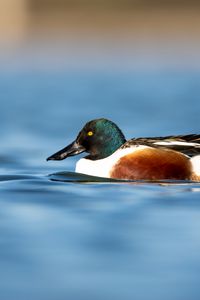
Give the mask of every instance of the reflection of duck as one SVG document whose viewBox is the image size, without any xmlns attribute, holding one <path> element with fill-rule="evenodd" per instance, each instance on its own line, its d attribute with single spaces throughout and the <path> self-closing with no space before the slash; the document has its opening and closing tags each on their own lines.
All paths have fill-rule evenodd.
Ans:
<svg viewBox="0 0 200 300">
<path fill-rule="evenodd" d="M 200 135 L 195 134 L 174 136 L 147 138 L 136 138 L 126 141 L 122 132 L 115 123 L 103 118 L 90 121 L 83 128 L 78 135 L 75 141 L 63 149 L 49 157 L 47 160 L 61 160 L 74 155 L 87 151 L 89 155 L 79 160 L 76 165 L 76 172 L 102 177 L 139 180 L 139 179 L 156 180 L 164 179 L 185 180 L 193 180 L 200 181 Z"/>
</svg>

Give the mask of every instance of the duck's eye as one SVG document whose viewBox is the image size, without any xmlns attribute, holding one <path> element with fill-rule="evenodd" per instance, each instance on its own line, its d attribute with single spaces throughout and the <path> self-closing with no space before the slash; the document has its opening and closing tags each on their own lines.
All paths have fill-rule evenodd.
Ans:
<svg viewBox="0 0 200 300">
<path fill-rule="evenodd" d="M 93 131 L 89 131 L 88 133 L 87 131 L 87 136 L 92 136 L 94 134 Z"/>
</svg>

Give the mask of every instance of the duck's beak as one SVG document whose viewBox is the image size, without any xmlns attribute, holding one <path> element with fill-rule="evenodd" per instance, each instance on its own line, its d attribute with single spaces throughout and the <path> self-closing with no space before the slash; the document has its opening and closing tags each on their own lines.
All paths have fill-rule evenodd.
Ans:
<svg viewBox="0 0 200 300">
<path fill-rule="evenodd" d="M 49 160 L 62 160 L 70 156 L 73 156 L 81 153 L 87 150 L 81 145 L 75 141 L 69 145 L 61 150 L 57 152 L 51 156 L 47 158 L 47 162 Z"/>
</svg>

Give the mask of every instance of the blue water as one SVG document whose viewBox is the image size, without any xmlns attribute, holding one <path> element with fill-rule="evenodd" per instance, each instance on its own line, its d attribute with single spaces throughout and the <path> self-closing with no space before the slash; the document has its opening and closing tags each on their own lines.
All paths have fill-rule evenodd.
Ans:
<svg viewBox="0 0 200 300">
<path fill-rule="evenodd" d="M 77 175 L 73 173 L 77 156 L 61 162 L 45 162 L 47 157 L 72 141 L 85 122 L 97 117 L 110 118 L 118 124 L 128 138 L 146 136 L 194 133 L 200 133 L 199 113 L 200 109 L 200 72 L 184 70 L 127 71 L 97 70 L 84 71 L 25 69 L 14 70 L 10 69 L 0 72 L 0 118 L 1 122 L 0 131 L 1 138 L 0 163 L 0 300 L 29 299 L 55 300 L 92 299 L 120 299 L 132 300 L 157 299 L 196 300 L 200 298 L 199 274 L 200 270 L 200 184 L 183 182 L 166 183 L 130 182 L 111 182 Z"/>
</svg>

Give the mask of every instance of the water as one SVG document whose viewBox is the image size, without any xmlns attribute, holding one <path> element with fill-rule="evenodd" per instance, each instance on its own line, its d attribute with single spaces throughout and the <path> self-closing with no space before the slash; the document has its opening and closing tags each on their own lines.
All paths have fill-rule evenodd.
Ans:
<svg viewBox="0 0 200 300">
<path fill-rule="evenodd" d="M 26 69 L 15 70 L 11 68 L 0 74 L 1 123 L 0 176 L 0 300 L 22 299 L 71 299 L 138 299 L 169 299 L 184 300 L 200 298 L 199 276 L 200 268 L 200 184 L 183 182 L 165 183 L 133 182 L 110 182 L 73 174 L 76 157 L 60 162 L 45 162 L 46 158 L 72 141 L 85 122 L 96 117 L 107 117 L 116 122 L 128 138 L 132 137 L 189 133 L 199 133 L 200 85 L 199 87 L 200 73 L 196 71 L 159 70 L 127 71 L 98 70 L 82 71 Z"/>
</svg>

